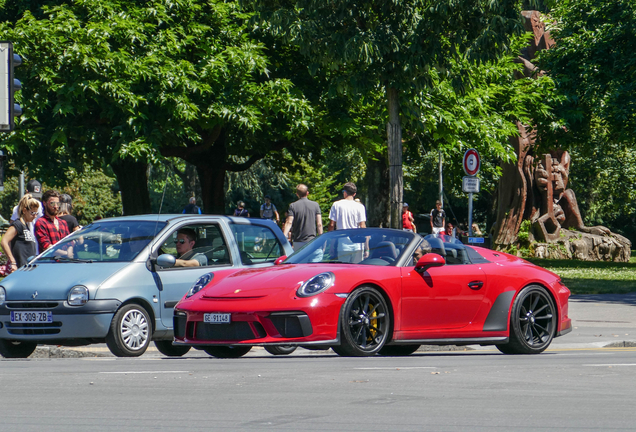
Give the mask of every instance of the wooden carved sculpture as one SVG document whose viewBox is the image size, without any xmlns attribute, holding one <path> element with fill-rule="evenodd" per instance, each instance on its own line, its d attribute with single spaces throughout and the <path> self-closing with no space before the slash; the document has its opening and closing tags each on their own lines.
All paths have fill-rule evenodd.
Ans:
<svg viewBox="0 0 636 432">
<path fill-rule="evenodd" d="M 517 153 L 517 163 L 506 163 L 502 165 L 503 173 L 499 181 L 496 224 L 492 228 L 495 248 L 506 250 L 518 243 L 518 234 L 524 220 L 532 221 L 532 229 L 529 233 L 529 241 L 539 241 L 532 250 L 536 257 L 575 258 L 589 260 L 629 261 L 632 242 L 602 226 L 586 227 L 583 222 L 574 191 L 567 188 L 571 163 L 569 152 L 562 150 L 553 150 L 548 154 L 536 155 L 535 136 L 522 124 L 517 122 L 519 137 L 511 137 L 510 143 Z M 524 11 L 526 30 L 533 33 L 534 37 L 516 60 L 523 65 L 523 70 L 514 73 L 517 79 L 539 76 L 543 74 L 532 62 L 537 52 L 552 47 L 555 43 L 546 30 L 539 11 Z M 562 247 L 554 247 L 558 242 Z"/>
<path fill-rule="evenodd" d="M 537 239 L 544 241 L 556 241 L 559 237 L 561 228 L 573 228 L 579 231 L 599 235 L 610 235 L 610 230 L 604 226 L 586 227 L 583 222 L 574 191 L 567 188 L 571 158 L 567 151 L 557 150 L 545 155 L 544 159 L 539 162 L 534 170 L 535 183 L 541 194 L 541 206 L 540 215 L 533 218 Z"/>
</svg>

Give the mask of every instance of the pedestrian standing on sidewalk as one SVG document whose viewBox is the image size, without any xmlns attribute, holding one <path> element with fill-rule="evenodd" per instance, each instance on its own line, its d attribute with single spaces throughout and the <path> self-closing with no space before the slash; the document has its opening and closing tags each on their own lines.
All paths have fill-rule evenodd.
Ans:
<svg viewBox="0 0 636 432">
<path fill-rule="evenodd" d="M 366 216 L 364 206 L 360 203 L 354 201 L 357 190 L 355 183 L 349 182 L 344 185 L 342 192 L 343 194 L 343 199 L 337 201 L 332 205 L 329 216 L 330 220 L 328 231 L 339 229 L 366 228 Z"/>
<path fill-rule="evenodd" d="M 403 230 L 407 231 L 411 231 L 415 233 L 417 232 L 416 229 L 414 222 L 414 218 L 412 212 L 409 211 L 409 207 L 408 203 L 403 203 L 402 216 L 402 220 Z"/>
<path fill-rule="evenodd" d="M 443 232 L 445 228 L 445 213 L 443 209 L 442 210 L 442 205 L 441 201 L 437 200 L 436 203 L 436 208 L 432 210 L 430 215 L 431 231 L 432 234 L 438 234 Z"/>
<path fill-rule="evenodd" d="M 64 220 L 67 223 L 70 234 L 71 233 L 80 229 L 79 223 L 75 217 L 71 214 L 72 210 L 72 199 L 70 195 L 66 194 L 62 194 L 60 197 L 60 207 L 58 215 L 59 218 Z"/>
<path fill-rule="evenodd" d="M 63 220 L 58 218 L 58 214 L 60 205 L 60 194 L 54 190 L 48 190 L 43 194 L 42 201 L 45 212 L 44 216 L 38 219 L 35 225 L 35 236 L 37 240 L 40 252 L 45 251 L 67 235 L 69 235 L 68 224 Z M 65 250 L 56 251 L 58 256 L 67 256 L 72 257 L 72 246 Z"/>
<path fill-rule="evenodd" d="M 36 255 L 36 240 L 28 225 L 36 218 L 39 205 L 38 201 L 29 194 L 25 194 L 18 204 L 18 212 L 20 217 L 12 223 L 2 238 L 1 244 L 8 259 L 7 266 L 10 272 L 14 271 L 26 264 L 28 258 Z"/>
<path fill-rule="evenodd" d="M 260 217 L 264 219 L 275 220 L 277 224 L 281 221 L 275 205 L 271 201 L 270 195 L 265 195 L 264 200 L 265 198 L 265 203 L 261 205 L 260 210 Z"/>
<path fill-rule="evenodd" d="M 344 198 L 335 202 L 332 206 L 329 215 L 330 221 L 328 229 L 329 231 L 345 229 L 366 228 L 366 220 L 365 207 L 360 203 L 354 201 L 357 190 L 356 184 L 349 182 L 344 185 L 342 192 Z M 342 239 L 338 244 L 337 253 L 339 261 L 357 263 L 367 256 L 369 252 L 369 248 L 368 244 L 354 243 L 350 240 Z"/>
<path fill-rule="evenodd" d="M 233 216 L 240 217 L 245 217 L 249 218 L 251 216 L 250 215 L 247 209 L 245 209 L 245 204 L 242 200 L 237 202 L 237 207 L 234 211 Z"/>
<path fill-rule="evenodd" d="M 40 200 L 42 196 L 42 190 L 41 183 L 37 180 L 33 179 L 28 182 L 26 186 L 26 190 L 25 194 L 30 194 L 32 198 L 36 199 L 38 203 L 38 208 L 37 213 L 33 221 L 26 223 L 35 239 L 35 223 L 37 219 L 43 216 L 43 208 Z M 19 205 L 17 205 L 13 208 L 13 212 L 10 221 L 12 222 L 19 219 Z M 36 256 L 40 252 L 36 241 Z"/>
<path fill-rule="evenodd" d="M 291 239 L 294 250 L 298 250 L 317 236 L 323 233 L 322 219 L 320 206 L 315 202 L 308 199 L 309 192 L 307 186 L 303 184 L 299 184 L 296 188 L 296 193 L 298 200 L 290 205 L 287 213 L 288 215 L 286 219 L 283 231 L 285 238 L 291 233 Z"/>
<path fill-rule="evenodd" d="M 196 204 L 196 198 L 192 196 L 189 200 L 189 204 L 185 206 L 182 212 L 182 214 L 201 214 L 201 209 Z"/>
</svg>

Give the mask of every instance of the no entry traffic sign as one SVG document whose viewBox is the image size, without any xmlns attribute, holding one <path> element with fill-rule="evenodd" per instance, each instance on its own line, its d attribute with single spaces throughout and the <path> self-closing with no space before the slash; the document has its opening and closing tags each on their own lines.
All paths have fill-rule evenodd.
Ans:
<svg viewBox="0 0 636 432">
<path fill-rule="evenodd" d="M 480 168 L 480 157 L 478 152 L 474 149 L 470 149 L 465 152 L 463 160 L 463 167 L 466 174 L 470 176 L 474 176 L 479 172 Z"/>
</svg>

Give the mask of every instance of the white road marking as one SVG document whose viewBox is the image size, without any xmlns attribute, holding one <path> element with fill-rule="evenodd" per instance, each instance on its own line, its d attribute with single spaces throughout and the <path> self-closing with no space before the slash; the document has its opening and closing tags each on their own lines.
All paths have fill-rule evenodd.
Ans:
<svg viewBox="0 0 636 432">
<path fill-rule="evenodd" d="M 118 371 L 116 372 L 98 372 L 101 374 L 159 374 L 178 373 L 190 373 L 190 371 Z"/>
<path fill-rule="evenodd" d="M 636 363 L 631 363 L 633 364 L 585 364 L 582 366 L 595 367 L 604 367 L 623 366 L 636 366 Z"/>
<path fill-rule="evenodd" d="M 400 370 L 419 369 L 437 369 L 437 367 L 401 367 L 397 366 L 395 367 L 366 367 L 354 368 L 354 370 Z"/>
</svg>

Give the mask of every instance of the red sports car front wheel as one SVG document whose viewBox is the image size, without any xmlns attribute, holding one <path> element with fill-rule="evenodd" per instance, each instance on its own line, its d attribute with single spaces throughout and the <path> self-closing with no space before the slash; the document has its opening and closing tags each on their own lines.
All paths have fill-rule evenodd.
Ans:
<svg viewBox="0 0 636 432">
<path fill-rule="evenodd" d="M 340 356 L 369 356 L 374 355 L 380 351 L 387 340 L 390 323 L 390 313 L 385 300 L 378 290 L 372 287 L 361 287 L 351 293 L 343 306 L 340 315 L 340 337 L 341 345 L 331 347 Z"/>
<path fill-rule="evenodd" d="M 504 354 L 537 354 L 543 352 L 550 344 L 553 338 L 557 321 L 557 311 L 550 295 L 543 287 L 536 285 L 530 285 L 522 290 L 514 301 L 510 321 L 510 328 L 509 343 L 496 346 Z"/>
</svg>

